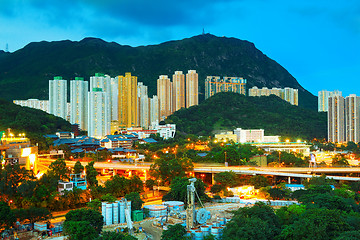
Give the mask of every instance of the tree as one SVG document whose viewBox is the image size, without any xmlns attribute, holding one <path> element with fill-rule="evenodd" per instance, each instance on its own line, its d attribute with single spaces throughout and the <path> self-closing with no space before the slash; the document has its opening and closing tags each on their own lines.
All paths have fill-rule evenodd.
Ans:
<svg viewBox="0 0 360 240">
<path fill-rule="evenodd" d="M 94 210 L 100 212 L 101 212 L 101 207 L 102 203 L 99 199 L 95 199 L 91 201 L 86 204 L 89 209 Z"/>
<path fill-rule="evenodd" d="M 236 182 L 237 177 L 236 173 L 235 173 L 231 171 L 229 172 L 222 172 L 215 174 L 214 179 L 215 180 L 217 184 L 219 184 L 224 188 L 230 187 L 234 187 L 237 186 L 237 180 Z"/>
<path fill-rule="evenodd" d="M 334 156 L 332 160 L 332 166 L 348 166 L 349 164 L 349 163 L 346 158 L 342 155 L 340 154 L 338 154 Z"/>
<path fill-rule="evenodd" d="M 304 213 L 306 210 L 306 206 L 304 205 L 298 205 L 294 204 L 287 207 L 282 207 L 276 211 L 276 217 L 277 215 L 282 226 L 283 225 L 288 225 L 293 223 L 297 220 L 299 219 L 300 215 Z"/>
<path fill-rule="evenodd" d="M 88 209 L 78 209 L 76 210 L 72 210 L 68 212 L 65 216 L 65 218 L 64 227 L 67 222 L 79 222 L 79 225 L 82 224 L 91 226 L 95 231 L 95 233 L 99 234 L 101 232 L 103 225 L 104 222 L 103 217 L 100 212 L 94 210 Z M 73 227 L 69 227 L 70 230 Z"/>
<path fill-rule="evenodd" d="M 104 232 L 95 240 L 135 240 L 138 239 L 134 237 L 125 233 L 106 231 L 108 232 Z"/>
<path fill-rule="evenodd" d="M 145 182 L 146 189 L 147 188 L 151 190 L 153 190 L 153 188 L 156 184 L 156 181 L 153 179 L 147 179 Z"/>
<path fill-rule="evenodd" d="M 319 177 L 313 177 L 308 180 L 309 181 L 305 180 L 303 183 L 307 189 L 308 188 L 312 186 L 312 185 L 315 186 L 332 185 L 336 184 L 334 183 L 336 182 L 332 179 L 327 178 L 324 174 Z"/>
<path fill-rule="evenodd" d="M 111 194 L 116 197 L 124 197 L 127 193 L 131 192 L 129 191 L 130 185 L 130 180 L 122 176 L 115 175 L 112 179 L 107 180 L 104 185 L 105 185 L 106 192 Z"/>
<path fill-rule="evenodd" d="M 269 180 L 265 177 L 261 175 L 255 175 L 250 178 L 250 184 L 253 185 L 255 189 L 260 189 L 260 188 L 269 186 Z"/>
<path fill-rule="evenodd" d="M 6 203 L 2 201 L 0 201 L 0 230 L 1 228 L 5 228 L 7 229 L 13 226 L 16 220 L 14 213 L 11 211 L 10 206 Z"/>
<path fill-rule="evenodd" d="M 141 179 L 136 175 L 133 175 L 130 179 L 129 193 L 130 192 L 143 192 L 143 183 Z"/>
<path fill-rule="evenodd" d="M 94 167 L 94 161 L 92 161 L 88 163 L 89 164 L 85 166 L 87 181 L 89 186 L 97 186 L 98 184 L 98 179 L 97 181 L 96 177 L 98 174 L 95 168 Z"/>
<path fill-rule="evenodd" d="M 346 221 L 344 213 L 338 210 L 332 210 L 320 208 L 318 209 L 310 209 L 306 211 L 301 215 L 300 215 L 299 219 L 292 224 L 287 226 L 282 230 L 280 235 L 280 239 L 311 239 L 316 240 L 329 239 L 333 239 L 338 236 L 342 233 L 346 231 L 352 230 L 350 226 Z"/>
<path fill-rule="evenodd" d="M 144 202 L 141 198 L 139 193 L 137 192 L 132 192 L 130 193 L 126 195 L 125 194 L 125 198 L 129 201 L 131 201 L 131 209 L 134 210 L 141 210 L 142 206 L 144 203 Z"/>
<path fill-rule="evenodd" d="M 189 178 L 184 178 L 176 177 L 172 182 L 170 186 L 170 191 L 163 197 L 163 201 L 166 201 L 171 200 L 187 202 L 187 185 L 190 185 Z M 209 197 L 205 194 L 205 185 L 201 179 L 197 179 L 197 180 L 194 185 L 196 189 L 197 193 L 201 200 L 202 201 L 210 201 Z M 197 196 L 194 201 L 198 201 Z"/>
<path fill-rule="evenodd" d="M 21 197 L 23 196 L 19 195 L 18 189 L 20 185 L 24 182 L 28 180 L 33 180 L 34 178 L 31 171 L 27 170 L 23 167 L 22 167 L 18 164 L 11 165 L 9 164 L 2 169 L 0 167 L 0 199 L 5 200 L 9 200 L 9 198 L 16 200 L 17 197 Z"/>
<path fill-rule="evenodd" d="M 73 169 L 75 174 L 79 174 L 83 172 L 84 171 L 84 167 L 81 163 L 80 161 L 77 161 L 75 164 Z"/>
<path fill-rule="evenodd" d="M 26 217 L 30 222 L 30 223 L 34 223 L 40 221 L 47 221 L 47 220 L 52 218 L 52 215 L 50 211 L 46 208 L 30 207 L 29 209 L 25 209 Z"/>
<path fill-rule="evenodd" d="M 249 208 L 247 207 L 238 209 L 234 214 L 234 216 L 230 222 L 227 225 L 223 232 L 223 240 L 234 239 L 274 239 L 280 232 L 281 225 L 278 218 L 275 214 L 273 209 L 263 203 L 256 203 L 253 207 Z"/>
<path fill-rule="evenodd" d="M 63 225 L 64 229 L 64 232 L 68 235 L 69 235 L 71 240 L 83 240 L 87 239 L 92 240 L 96 239 L 98 237 L 98 233 L 96 231 L 94 227 L 92 227 L 88 221 L 65 221 Z"/>
<path fill-rule="evenodd" d="M 192 160 L 187 157 L 179 158 L 172 158 L 169 156 L 163 156 L 160 158 L 155 160 L 154 164 L 151 165 L 150 170 L 150 174 L 157 179 L 161 179 L 164 183 L 169 184 L 174 178 L 179 177 L 184 177 L 186 176 L 186 172 L 192 171 L 193 167 L 193 165 L 191 161 Z"/>
<path fill-rule="evenodd" d="M 287 197 L 287 192 L 281 188 L 279 187 L 273 187 L 268 190 L 268 194 L 269 193 L 271 198 L 275 200 L 283 199 Z"/>
<path fill-rule="evenodd" d="M 185 237 L 186 231 L 185 227 L 180 224 L 177 224 L 169 226 L 168 230 L 164 230 L 161 237 L 161 240 L 184 240 L 189 239 Z"/>
<path fill-rule="evenodd" d="M 256 240 L 260 240 L 273 239 L 270 228 L 268 223 L 256 217 L 247 218 L 240 216 L 235 216 L 226 226 L 223 231 L 222 239 L 225 240 L 241 239 Z"/>
<path fill-rule="evenodd" d="M 66 168 L 66 163 L 64 159 L 57 159 L 57 160 L 53 162 L 49 165 L 49 169 L 52 175 L 58 180 L 67 180 L 69 179 L 68 174 L 69 172 L 67 166 Z"/>
<path fill-rule="evenodd" d="M 109 193 L 108 193 L 106 194 L 102 196 L 101 195 L 101 200 L 103 201 L 110 202 L 114 202 L 118 199 Z"/>
<path fill-rule="evenodd" d="M 342 233 L 336 238 L 334 239 L 336 240 L 356 240 L 360 239 L 360 231 L 346 231 Z"/>
</svg>

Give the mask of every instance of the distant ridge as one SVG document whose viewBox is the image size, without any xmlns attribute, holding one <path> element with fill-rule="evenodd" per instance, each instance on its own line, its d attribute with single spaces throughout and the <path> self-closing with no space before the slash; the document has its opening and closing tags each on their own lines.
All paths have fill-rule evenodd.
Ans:
<svg viewBox="0 0 360 240">
<path fill-rule="evenodd" d="M 186 71 L 194 68 L 199 74 L 199 90 L 204 94 L 204 80 L 207 75 L 232 76 L 245 77 L 248 81 L 247 88 L 254 86 L 263 87 L 290 87 L 299 89 L 299 105 L 308 108 L 316 109 L 317 99 L 300 85 L 290 73 L 275 61 L 269 58 L 256 48 L 253 43 L 235 38 L 219 37 L 209 34 L 203 34 L 180 40 L 166 42 L 156 45 L 133 47 L 105 41 L 97 38 L 85 38 L 78 42 L 69 40 L 50 42 L 34 42 L 15 52 L 11 53 L 0 52 L 0 93 L 2 97 L 9 100 L 35 98 L 44 99 L 48 98 L 48 80 L 59 74 L 69 81 L 78 75 L 88 80 L 95 72 L 107 73 L 114 76 L 130 72 L 149 87 L 150 94 L 156 94 L 156 81 L 159 75 L 166 74 L 170 76 L 177 70 Z"/>
</svg>

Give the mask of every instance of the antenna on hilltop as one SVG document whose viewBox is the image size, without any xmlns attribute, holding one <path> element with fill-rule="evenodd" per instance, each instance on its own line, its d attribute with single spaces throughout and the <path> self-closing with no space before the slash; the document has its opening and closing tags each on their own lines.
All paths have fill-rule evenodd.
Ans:
<svg viewBox="0 0 360 240">
<path fill-rule="evenodd" d="M 6 43 L 6 46 L 5 51 L 8 52 L 9 52 L 8 47 L 8 43 Z"/>
<path fill-rule="evenodd" d="M 205 35 L 205 31 L 203 27 L 203 30 L 202 35 Z"/>
</svg>

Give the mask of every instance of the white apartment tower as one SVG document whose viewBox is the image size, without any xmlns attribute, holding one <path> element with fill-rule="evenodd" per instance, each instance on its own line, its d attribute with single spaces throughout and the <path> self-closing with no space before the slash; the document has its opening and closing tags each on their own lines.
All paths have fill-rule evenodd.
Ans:
<svg viewBox="0 0 360 240">
<path fill-rule="evenodd" d="M 149 104 L 148 91 L 148 87 L 143 84 L 142 82 L 138 82 L 137 94 L 138 96 L 138 122 L 141 127 L 147 130 L 150 124 L 149 119 Z"/>
<path fill-rule="evenodd" d="M 110 110 L 110 106 L 109 106 L 107 93 L 100 88 L 93 88 L 91 92 L 88 93 L 88 136 L 97 138 L 101 138 L 106 135 L 110 134 L 111 129 Z"/>
<path fill-rule="evenodd" d="M 298 89 L 296 89 L 285 87 L 284 90 L 284 100 L 292 104 L 293 105 L 298 105 Z"/>
<path fill-rule="evenodd" d="M 66 120 L 67 114 L 67 80 L 63 80 L 61 76 L 56 76 L 58 77 L 54 77 L 54 80 L 49 80 L 49 113 L 62 118 Z"/>
<path fill-rule="evenodd" d="M 196 105 L 198 105 L 198 75 L 196 72 L 196 70 L 189 70 L 187 74 L 186 75 L 186 108 Z"/>
<path fill-rule="evenodd" d="M 150 103 L 149 102 L 150 107 L 149 116 L 149 120 L 150 124 L 148 125 L 153 125 L 153 123 L 158 123 L 159 121 L 159 100 L 157 96 L 158 95 L 153 95 L 153 97 L 149 99 Z"/>
<path fill-rule="evenodd" d="M 182 108 L 185 108 L 185 77 L 182 71 L 175 71 L 175 74 L 173 74 L 173 78 L 172 87 L 173 87 L 172 94 L 173 98 L 172 103 L 172 112 L 174 112 Z"/>
<path fill-rule="evenodd" d="M 118 106 L 117 108 L 118 101 L 118 97 L 117 99 L 118 93 L 118 88 L 117 90 L 118 84 L 118 79 L 116 78 L 112 78 L 108 75 L 106 75 L 102 73 L 95 73 L 95 76 L 90 77 L 90 91 L 95 88 L 100 88 L 105 92 L 109 94 L 107 94 L 108 100 L 108 102 L 111 107 L 110 108 L 110 114 L 111 120 L 117 120 L 118 118 Z"/>
<path fill-rule="evenodd" d="M 46 112 L 49 113 L 49 101 L 47 100 L 29 99 L 27 100 L 13 100 L 13 103 L 17 105 L 24 106 L 31 108 L 38 109 Z"/>
<path fill-rule="evenodd" d="M 70 83 L 70 123 L 73 124 L 78 124 L 81 130 L 87 130 L 88 112 L 88 82 L 86 81 L 81 77 L 75 77 L 75 80 L 71 80 Z"/>
<path fill-rule="evenodd" d="M 333 92 L 325 90 L 322 90 L 318 92 L 318 112 L 327 112 L 328 110 L 328 100 L 330 96 L 334 95 L 338 95 L 342 96 L 342 92 L 337 90 L 334 90 Z"/>
<path fill-rule="evenodd" d="M 328 138 L 329 142 L 338 142 L 340 143 L 345 141 L 345 130 L 344 107 L 345 109 L 344 98 L 339 94 L 334 94 L 328 98 Z"/>
<path fill-rule="evenodd" d="M 160 75 L 158 80 L 157 81 L 157 94 L 159 102 L 159 116 L 160 120 L 163 120 L 172 113 L 172 84 L 170 80 L 167 75 Z"/>
<path fill-rule="evenodd" d="M 358 143 L 360 140 L 360 135 L 359 137 L 360 131 L 360 114 L 359 110 L 360 106 L 360 97 L 355 95 L 356 94 L 350 94 L 349 96 L 345 98 L 345 112 L 346 132 L 346 142 L 352 141 L 353 142 Z"/>
</svg>

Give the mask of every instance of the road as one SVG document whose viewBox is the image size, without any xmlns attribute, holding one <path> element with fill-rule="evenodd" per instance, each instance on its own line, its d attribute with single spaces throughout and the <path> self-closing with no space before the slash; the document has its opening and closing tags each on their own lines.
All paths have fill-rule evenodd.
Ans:
<svg viewBox="0 0 360 240">
<path fill-rule="evenodd" d="M 327 174 L 327 178 L 332 178 L 335 180 L 360 181 L 360 177 L 356 177 L 334 176 L 328 174 L 335 173 L 341 173 L 345 174 L 354 173 L 360 174 L 360 167 L 343 167 L 345 168 L 337 167 L 331 168 L 327 167 L 311 168 L 305 167 L 301 168 L 285 167 L 274 168 L 266 167 L 257 167 L 235 166 L 228 167 L 215 165 L 205 164 L 194 164 L 194 172 L 209 173 L 218 173 L 228 171 L 232 171 L 238 174 L 251 175 L 269 175 L 289 177 L 311 178 L 315 175 Z M 95 168 L 100 169 L 139 170 L 149 170 L 151 163 L 127 164 L 119 163 L 97 162 L 94 165 Z M 47 159 L 39 159 L 40 163 L 44 165 L 49 164 L 55 160 Z M 76 163 L 73 161 L 66 161 L 67 166 L 72 167 Z M 83 166 L 87 164 L 87 162 L 82 162 Z"/>
<path fill-rule="evenodd" d="M 151 220 L 141 222 L 141 224 L 139 224 L 147 234 L 151 235 L 152 238 L 150 239 L 157 240 L 161 240 L 162 230 L 156 227 L 153 227 L 152 225 L 152 221 L 153 223 L 154 219 L 149 219 Z"/>
</svg>

